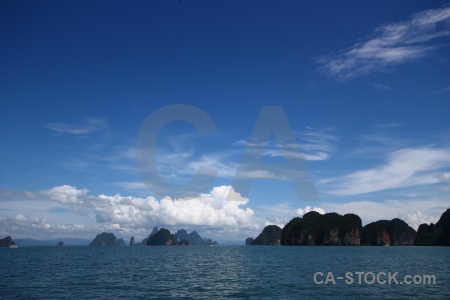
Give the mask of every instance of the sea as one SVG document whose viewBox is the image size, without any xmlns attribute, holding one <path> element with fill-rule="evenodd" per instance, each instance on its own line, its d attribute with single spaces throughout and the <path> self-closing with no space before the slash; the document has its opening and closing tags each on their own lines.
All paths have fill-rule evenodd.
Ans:
<svg viewBox="0 0 450 300">
<path fill-rule="evenodd" d="M 50 247 L 25 247 L 16 249 L 0 248 L 0 299 L 222 299 L 450 299 L 450 247 L 393 246 L 389 247 L 351 246 L 146 246 L 120 247 L 56 246 Z"/>
</svg>

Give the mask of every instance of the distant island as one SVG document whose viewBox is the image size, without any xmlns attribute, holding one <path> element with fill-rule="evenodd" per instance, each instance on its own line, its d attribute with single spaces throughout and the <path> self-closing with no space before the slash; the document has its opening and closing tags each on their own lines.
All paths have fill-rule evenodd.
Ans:
<svg viewBox="0 0 450 300">
<path fill-rule="evenodd" d="M 0 240 L 0 247 L 15 248 L 17 248 L 18 247 L 16 243 L 14 242 L 10 236 L 8 236 Z"/>
<path fill-rule="evenodd" d="M 204 240 L 196 231 L 189 233 L 183 229 L 179 230 L 173 235 L 168 229 L 162 228 L 158 230 L 158 227 L 154 227 L 152 231 L 147 238 L 143 239 L 141 243 L 136 243 L 133 235 L 131 238 L 129 244 L 131 246 L 137 246 L 141 245 L 146 246 L 186 246 L 195 245 L 193 246 L 202 245 L 218 245 L 217 241 L 213 241 L 209 239 Z M 90 246 L 125 246 L 126 244 L 122 238 L 117 239 L 117 237 L 112 233 L 103 232 L 103 233 L 97 235 L 89 245 Z"/>
<path fill-rule="evenodd" d="M 363 227 L 360 217 L 354 214 L 346 214 L 343 216 L 336 213 L 328 213 L 322 215 L 314 211 L 306 213 L 302 218 L 298 217 L 294 218 L 282 229 L 275 225 L 266 226 L 260 235 L 256 239 L 250 238 L 246 238 L 245 245 L 345 245 L 394 246 L 407 245 L 430 246 L 450 246 L 450 209 L 447 209 L 436 224 L 424 224 L 420 225 L 417 232 L 404 221 L 398 218 L 390 220 L 382 220 L 370 223 Z"/>
<path fill-rule="evenodd" d="M 214 245 L 218 245 L 217 241 L 213 241 L 209 239 L 204 240 L 195 230 L 189 233 L 184 229 L 178 230 L 175 234 L 171 234 L 169 230 L 164 228 L 159 229 L 155 227 L 147 238 L 142 241 L 142 245 L 153 246 L 159 246 L 163 245 L 168 246 L 176 246 L 174 245 L 183 246 L 197 246 Z"/>
<path fill-rule="evenodd" d="M 281 240 L 282 230 L 281 228 L 275 225 L 269 225 L 264 228 L 262 233 L 255 239 L 254 240 L 250 238 L 251 240 L 247 239 L 245 244 L 256 245 L 279 245 L 281 244 Z"/>
<path fill-rule="evenodd" d="M 102 233 L 97 235 L 93 241 L 88 245 L 91 246 L 125 246 L 125 241 L 121 238 L 117 239 L 115 235 L 112 233 L 108 233 L 104 232 Z"/>
</svg>

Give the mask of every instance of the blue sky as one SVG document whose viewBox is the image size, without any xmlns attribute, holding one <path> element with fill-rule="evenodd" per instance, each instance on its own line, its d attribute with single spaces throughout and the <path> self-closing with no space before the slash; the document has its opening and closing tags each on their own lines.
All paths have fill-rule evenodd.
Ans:
<svg viewBox="0 0 450 300">
<path fill-rule="evenodd" d="M 420 224 L 434 222 L 449 207 L 450 149 L 448 112 L 450 95 L 450 8 L 445 1 L 313 1 L 133 1 L 72 1 L 1 1 L 0 11 L 0 234 L 16 237 L 91 237 L 105 229 L 125 238 L 147 236 L 153 226 L 199 231 L 202 236 L 231 241 L 254 237 L 268 224 L 283 225 L 292 218 L 313 209 L 321 212 L 358 213 L 365 224 L 380 219 L 400 217 L 416 228 Z M 149 190 L 154 177 L 142 179 L 136 158 L 139 137 L 149 117 L 165 108 L 181 114 L 186 119 L 169 122 L 155 135 L 157 172 L 166 183 L 163 190 Z M 260 121 L 270 128 L 286 121 L 297 145 L 292 146 L 276 133 L 256 143 L 251 136 L 264 107 L 280 107 L 284 115 Z M 190 107 L 211 119 L 216 129 L 200 136 L 188 119 L 193 117 Z M 317 194 L 316 198 L 299 197 L 294 187 L 300 173 L 309 175 Z M 201 166 L 217 172 L 200 185 L 189 184 Z M 248 192 L 236 188 L 244 180 L 252 181 Z M 230 190 L 234 201 L 226 201 Z"/>
</svg>

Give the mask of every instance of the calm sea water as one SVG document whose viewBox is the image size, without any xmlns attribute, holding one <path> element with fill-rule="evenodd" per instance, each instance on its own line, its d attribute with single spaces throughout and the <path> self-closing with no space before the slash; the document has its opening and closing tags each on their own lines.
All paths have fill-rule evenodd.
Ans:
<svg viewBox="0 0 450 300">
<path fill-rule="evenodd" d="M 184 299 L 219 299 L 223 298 L 266 299 L 298 299 L 303 298 L 326 299 L 330 298 L 377 299 L 450 299 L 450 247 L 305 247 L 243 246 L 193 247 L 34 247 L 14 249 L 0 249 L 0 299 L 109 299 L 126 298 L 165 299 L 169 298 Z M 346 272 L 399 272 L 396 278 L 400 283 L 405 275 L 436 275 L 436 285 L 378 284 L 358 283 L 358 275 L 353 274 L 354 284 L 346 284 L 344 280 L 335 279 L 336 284 L 314 284 L 314 275 L 317 271 L 325 274 L 316 278 L 325 281 L 327 272 L 333 272 L 333 277 L 344 276 Z M 367 276 L 369 283 L 373 277 Z"/>
</svg>

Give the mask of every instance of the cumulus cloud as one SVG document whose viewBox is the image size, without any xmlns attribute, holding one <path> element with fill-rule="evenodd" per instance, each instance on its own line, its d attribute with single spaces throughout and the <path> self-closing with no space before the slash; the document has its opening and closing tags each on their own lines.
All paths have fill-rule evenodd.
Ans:
<svg viewBox="0 0 450 300">
<path fill-rule="evenodd" d="M 299 208 L 295 210 L 295 214 L 298 216 L 302 216 L 307 213 L 311 211 L 313 211 L 317 212 L 321 214 L 325 214 L 325 210 L 321 208 L 317 207 L 306 206 L 305 208 Z"/>
<path fill-rule="evenodd" d="M 31 236 L 40 238 L 77 236 L 82 237 L 90 237 L 102 231 L 114 232 L 120 236 L 146 237 L 153 226 L 165 227 L 173 231 L 179 229 L 198 230 L 202 236 L 232 240 L 241 240 L 249 236 L 257 236 L 265 225 L 275 224 L 282 227 L 295 216 L 302 216 L 308 212 L 315 211 L 323 214 L 327 212 L 336 212 L 341 214 L 354 213 L 360 216 L 364 224 L 383 219 L 401 218 L 415 229 L 422 223 L 435 223 L 448 206 L 446 199 L 437 197 L 429 198 L 425 196 L 416 200 L 356 201 L 350 202 L 320 202 L 320 207 L 310 205 L 297 209 L 288 203 L 280 203 L 269 206 L 261 206 L 257 216 L 249 206 L 250 200 L 236 192 L 229 186 L 220 186 L 213 188 L 210 192 L 201 194 L 192 198 L 169 198 L 141 197 L 114 195 L 89 195 L 87 189 L 79 189 L 68 185 L 64 185 L 35 193 L 35 197 L 22 198 L 19 205 L 26 205 L 32 201 L 47 201 L 41 203 L 54 206 L 54 202 L 72 206 L 76 203 L 76 210 L 71 210 L 72 214 L 77 212 L 84 215 L 64 215 L 50 213 L 45 209 L 40 212 L 47 218 L 36 217 L 32 210 L 17 209 L 4 211 L 8 216 L 0 215 L 0 233 L 25 237 Z M 446 172 L 437 177 L 448 180 L 450 175 Z M 227 201 L 227 196 L 230 192 L 233 201 Z M 13 203 L 8 200 L 9 208 Z"/>
<path fill-rule="evenodd" d="M 386 162 L 380 167 L 358 171 L 338 178 L 330 179 L 326 179 L 326 182 L 334 184 L 334 188 L 330 192 L 331 194 L 344 195 L 355 195 L 380 191 L 388 189 L 400 188 L 434 184 L 446 181 L 444 175 L 440 176 L 441 170 L 450 167 L 450 149 L 421 148 L 407 148 L 390 153 Z"/>
<path fill-rule="evenodd" d="M 75 187 L 68 185 L 63 185 L 61 186 L 56 186 L 50 189 L 41 191 L 39 195 L 46 197 L 46 199 L 53 200 L 65 204 L 77 204 L 79 198 L 86 195 L 89 191 L 86 189 L 78 189 Z"/>
<path fill-rule="evenodd" d="M 17 231 L 17 229 L 33 230 L 48 230 L 52 228 L 52 227 L 45 218 L 34 217 L 26 216 L 20 213 L 14 216 L 0 216 L 0 222 L 3 231 L 7 231 L 12 229 L 13 231 Z"/>
<path fill-rule="evenodd" d="M 135 227 L 144 227 L 148 228 L 155 225 L 173 227 L 208 228 L 214 228 L 218 229 L 227 228 L 238 228 L 257 229 L 253 210 L 249 208 L 242 208 L 250 201 L 246 198 L 242 197 L 229 186 L 214 187 L 210 193 L 202 194 L 197 197 L 186 199 L 173 199 L 168 197 L 158 200 L 152 196 L 145 198 L 101 195 L 97 197 L 89 196 L 79 204 L 85 208 L 89 207 L 94 211 L 97 221 L 118 224 L 122 226 Z M 236 201 L 227 201 L 227 196 L 230 191 Z"/>
<path fill-rule="evenodd" d="M 50 122 L 45 124 L 45 128 L 46 127 L 54 132 L 59 135 L 64 134 L 68 134 L 76 136 L 85 136 L 101 131 L 105 131 L 108 127 L 107 120 L 100 118 L 88 118 L 81 124 L 72 124 L 60 122 Z"/>
<path fill-rule="evenodd" d="M 317 61 L 324 73 L 339 80 L 344 80 L 369 74 L 373 72 L 388 70 L 395 66 L 408 62 L 416 60 L 432 52 L 437 47 L 433 43 L 439 38 L 450 35 L 450 7 L 446 6 L 441 8 L 428 10 L 415 14 L 407 21 L 395 23 L 385 24 L 377 28 L 372 36 L 364 41 L 359 42 L 342 52 L 321 57 Z"/>
<path fill-rule="evenodd" d="M 21 214 L 18 214 L 14 216 L 10 216 L 0 215 L 0 236 L 4 236 L 9 235 L 13 237 L 13 239 L 18 238 L 26 238 L 43 239 L 41 240 L 63 237 L 78 237 L 85 238 L 87 234 L 94 236 L 100 231 L 106 228 L 95 227 L 78 224 L 51 224 L 51 222 L 45 218 L 43 218 Z"/>
<path fill-rule="evenodd" d="M 84 231 L 89 234 L 106 230 L 144 236 L 148 235 L 148 231 L 155 226 L 164 227 L 174 230 L 182 228 L 217 234 L 227 235 L 228 240 L 245 233 L 250 235 L 260 230 L 263 222 L 255 217 L 254 211 L 248 207 L 249 199 L 242 196 L 229 186 L 214 187 L 209 193 L 204 193 L 192 198 L 174 198 L 166 197 L 159 199 L 152 196 L 146 197 L 98 195 L 100 196 L 89 195 L 87 189 L 81 189 L 68 185 L 62 185 L 46 190 L 35 192 L 33 198 L 24 198 L 21 192 L 17 193 L 13 192 L 13 196 L 8 196 L 9 193 L 4 192 L 5 196 L 14 197 L 8 201 L 10 207 L 15 209 L 3 210 L 10 216 L 3 216 L 0 223 L 4 231 L 15 232 L 28 232 L 31 227 L 34 231 L 39 230 L 42 236 L 47 228 L 49 233 L 74 233 L 79 234 Z M 85 217 L 85 225 L 61 224 L 62 216 L 59 212 L 55 213 L 47 208 L 52 208 L 52 201 L 77 208 L 64 213 L 79 214 L 63 217 L 73 221 Z M 44 219 L 28 217 L 34 214 L 28 201 L 40 201 L 45 208 L 38 213 L 51 217 L 54 223 L 48 222 Z M 11 217 L 13 211 L 22 212 Z M 230 193 L 230 198 L 226 198 Z"/>
<path fill-rule="evenodd" d="M 20 223 L 24 223 L 28 221 L 28 219 L 22 214 L 18 214 L 17 216 L 16 214 L 15 220 Z"/>
</svg>

